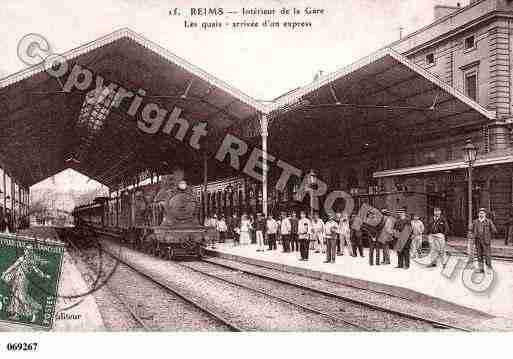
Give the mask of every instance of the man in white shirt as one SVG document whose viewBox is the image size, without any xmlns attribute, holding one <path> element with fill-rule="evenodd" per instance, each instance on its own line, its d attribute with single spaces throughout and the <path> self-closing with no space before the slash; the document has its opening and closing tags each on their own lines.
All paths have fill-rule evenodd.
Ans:
<svg viewBox="0 0 513 359">
<path fill-rule="evenodd" d="M 326 255 L 326 259 L 323 263 L 335 263 L 336 253 L 336 248 L 337 238 L 339 235 L 339 225 L 335 219 L 335 215 L 329 214 L 329 220 L 325 224 L 324 229 L 325 227 L 325 238 L 327 246 Z"/>
<path fill-rule="evenodd" d="M 310 236 L 312 233 L 312 226 L 310 220 L 306 216 L 305 211 L 300 211 L 300 218 L 298 222 L 298 237 L 300 244 L 300 260 L 304 261 L 308 261 L 309 249 L 309 244 Z"/>
<path fill-rule="evenodd" d="M 291 227 L 291 223 L 285 212 L 282 212 L 281 215 L 280 229 L 281 241 L 282 239 L 283 252 L 286 253 L 290 252 L 290 239 Z"/>
<path fill-rule="evenodd" d="M 269 218 L 267 220 L 267 230 L 266 230 L 269 247 L 269 250 L 275 250 L 277 249 L 276 242 L 276 238 L 278 230 L 278 225 L 277 221 L 273 218 L 272 214 L 269 214 Z"/>
<path fill-rule="evenodd" d="M 227 226 L 224 216 L 222 215 L 220 219 L 217 221 L 217 225 L 216 228 L 219 234 L 219 238 L 220 242 L 224 243 L 225 241 L 227 229 L 228 229 Z"/>
<path fill-rule="evenodd" d="M 345 251 L 346 245 L 348 249 L 348 254 L 353 256 L 352 244 L 351 243 L 350 236 L 351 232 L 349 222 L 349 218 L 347 214 L 343 213 L 344 214 L 341 213 L 339 218 L 340 218 L 339 226 L 340 248 L 340 255 L 343 255 Z"/>
</svg>

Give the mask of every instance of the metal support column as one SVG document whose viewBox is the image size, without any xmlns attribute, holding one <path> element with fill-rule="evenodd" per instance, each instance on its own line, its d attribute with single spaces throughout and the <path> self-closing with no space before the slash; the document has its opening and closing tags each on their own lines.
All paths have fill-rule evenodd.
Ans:
<svg viewBox="0 0 513 359">
<path fill-rule="evenodd" d="M 260 117 L 261 132 L 262 142 L 262 149 L 263 153 L 262 158 L 263 169 L 262 188 L 262 206 L 263 216 L 267 218 L 268 212 L 268 187 L 267 164 L 267 153 L 268 123 L 268 119 L 266 114 L 261 114 Z M 256 193 L 257 197 L 258 199 L 258 195 Z"/>
<path fill-rule="evenodd" d="M 208 206 L 209 206 L 207 187 L 208 185 L 208 160 L 207 153 L 203 151 L 203 188 L 202 192 L 203 204 L 203 212 L 204 214 L 202 220 L 202 224 L 208 214 L 209 210 Z"/>
</svg>

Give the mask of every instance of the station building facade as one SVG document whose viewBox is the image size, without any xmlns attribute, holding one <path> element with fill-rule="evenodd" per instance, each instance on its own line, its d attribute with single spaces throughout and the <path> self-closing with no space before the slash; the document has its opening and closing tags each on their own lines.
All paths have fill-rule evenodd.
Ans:
<svg viewBox="0 0 513 359">
<path fill-rule="evenodd" d="M 467 166 L 464 160 L 463 148 L 468 138 L 479 148 L 474 173 L 473 199 L 474 215 L 478 207 L 488 208 L 503 234 L 513 208 L 513 168 L 512 115 L 513 95 L 511 86 L 513 61 L 511 50 L 513 46 L 513 2 L 504 0 L 472 1 L 465 7 L 435 7 L 435 21 L 387 46 L 407 59 L 421 72 L 427 72 L 444 84 L 492 114 L 485 122 L 464 122 L 465 109 L 459 118 L 435 120 L 436 131 L 426 131 L 423 126 L 412 125 L 407 131 L 394 132 L 394 127 L 402 117 L 390 112 L 380 135 L 386 138 L 376 141 L 380 149 L 372 151 L 372 140 L 366 139 L 362 151 L 352 154 L 345 152 L 331 153 L 321 146 L 301 153 L 301 146 L 295 147 L 297 159 L 304 169 L 312 167 L 331 189 L 342 189 L 353 195 L 357 204 L 367 202 L 394 210 L 402 206 L 426 219 L 434 206 L 442 207 L 451 224 L 453 235 L 465 235 L 468 214 Z M 222 210 L 256 212 L 262 197 L 261 184 L 247 179 L 239 179 L 235 188 L 232 180 L 220 181 L 208 186 L 207 205 L 211 214 Z M 300 183 L 291 181 L 284 192 L 273 191 L 272 183 L 278 179 L 271 174 L 269 200 L 270 211 L 302 207 L 294 200 Z M 399 82 L 379 88 L 389 99 L 375 102 L 385 106 L 402 102 L 417 106 L 415 93 L 392 96 L 401 87 Z M 291 145 L 278 136 L 275 142 L 270 134 L 270 150 Z M 435 107 L 443 106 L 435 90 L 431 98 Z M 303 87 L 283 96 L 288 98 L 298 92 L 308 93 Z M 430 117 L 419 110 L 418 119 L 429 121 Z M 324 112 L 313 117 L 328 117 L 341 115 Z M 393 139 L 413 135 L 412 141 L 397 141 Z M 292 126 L 304 126 L 306 122 L 292 122 Z M 315 83 L 305 86 L 316 88 Z M 348 131 L 359 132 L 355 127 Z M 373 53 L 367 63 L 372 63 Z M 445 126 L 450 119 L 452 126 Z M 349 69 L 347 77 L 352 77 Z M 297 116 L 307 120 L 307 116 Z M 287 131 L 280 134 L 287 136 Z"/>
<path fill-rule="evenodd" d="M 435 8 L 435 22 L 390 45 L 394 49 L 401 53 L 414 63 L 422 67 L 484 107 L 496 113 L 496 119 L 478 128 L 463 128 L 456 133 L 449 132 L 437 138 L 426 140 L 413 146 L 401 149 L 402 154 L 397 154 L 389 165 L 374 172 L 373 177 L 381 187 L 389 191 L 397 187 L 423 192 L 433 197 L 432 202 L 438 202 L 446 211 L 446 215 L 451 219 L 454 233 L 462 235 L 466 231 L 467 205 L 467 179 L 462 150 L 466 138 L 470 138 L 479 149 L 474 181 L 473 195 L 474 215 L 478 207 L 488 208 L 502 230 L 511 213 L 513 200 L 513 187 L 512 140 L 511 136 L 513 96 L 511 84 L 513 74 L 511 51 L 513 44 L 513 5 L 512 1 L 489 0 L 485 1 L 472 1 L 464 8 Z"/>
</svg>

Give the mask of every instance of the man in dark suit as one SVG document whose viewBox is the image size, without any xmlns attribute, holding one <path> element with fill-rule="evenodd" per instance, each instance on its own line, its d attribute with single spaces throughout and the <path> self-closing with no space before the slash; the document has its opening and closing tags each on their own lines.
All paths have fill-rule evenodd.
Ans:
<svg viewBox="0 0 513 359">
<path fill-rule="evenodd" d="M 377 240 L 380 244 L 383 254 L 383 258 L 382 265 L 386 265 L 390 264 L 390 249 L 391 243 L 393 239 L 393 232 L 396 219 L 388 209 L 382 209 L 381 212 L 383 216 L 381 229 L 377 238 Z"/>
<path fill-rule="evenodd" d="M 427 228 L 427 232 L 430 246 L 430 250 L 433 255 L 432 262 L 430 266 L 435 267 L 438 259 L 440 260 L 443 266 L 445 266 L 446 260 L 446 240 L 449 233 L 449 228 L 447 220 L 443 216 L 440 208 L 435 206 L 434 211 L 434 216 L 429 220 Z"/>
<path fill-rule="evenodd" d="M 358 250 L 360 257 L 364 257 L 363 250 L 363 244 L 362 233 L 361 228 L 355 229 L 353 228 L 353 224 L 356 218 L 355 214 L 351 215 L 351 237 L 353 252 L 353 256 L 356 257 L 357 255 L 357 250 Z"/>
<path fill-rule="evenodd" d="M 293 211 L 289 220 L 291 224 L 291 232 L 290 236 L 291 250 L 292 252 L 297 251 L 299 251 L 298 229 L 298 219 L 295 211 Z"/>
<path fill-rule="evenodd" d="M 408 269 L 410 264 L 411 232 L 411 221 L 407 218 L 406 214 L 406 210 L 404 208 L 398 211 L 399 218 L 394 225 L 394 237 L 398 239 L 395 247 L 397 252 L 398 259 L 398 263 L 396 268 Z"/>
<path fill-rule="evenodd" d="M 327 246 L 326 251 L 326 259 L 323 263 L 335 263 L 336 255 L 336 248 L 337 238 L 339 238 L 339 225 L 335 215 L 329 214 L 329 219 L 326 223 L 324 229 L 324 237 L 326 241 Z"/>
<path fill-rule="evenodd" d="M 491 242 L 493 234 L 497 233 L 497 229 L 492 220 L 487 218 L 486 215 L 487 212 L 485 208 L 480 208 L 478 213 L 478 217 L 473 223 L 472 230 L 476 252 L 477 257 L 479 262 L 479 272 L 484 273 L 483 258 L 486 263 L 488 269 L 491 270 Z"/>
<path fill-rule="evenodd" d="M 507 229 L 505 235 L 505 239 L 504 244 L 507 246 L 511 241 L 513 244 L 513 207 L 512 209 L 511 207 L 509 216 L 506 222 L 505 221 L 505 225 L 507 225 Z"/>
<path fill-rule="evenodd" d="M 236 213 L 232 213 L 232 217 L 229 217 L 227 222 L 228 230 L 229 235 L 233 238 L 234 243 L 238 243 L 239 241 L 239 235 L 235 230 L 235 229 L 240 227 L 240 223 L 239 218 L 238 218 Z"/>
</svg>

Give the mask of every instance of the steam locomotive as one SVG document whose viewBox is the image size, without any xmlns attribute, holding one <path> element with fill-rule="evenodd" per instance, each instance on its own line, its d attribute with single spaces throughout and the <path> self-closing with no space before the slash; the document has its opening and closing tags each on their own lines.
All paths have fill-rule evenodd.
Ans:
<svg viewBox="0 0 513 359">
<path fill-rule="evenodd" d="M 133 248 L 161 257 L 172 259 L 182 259 L 188 257 L 201 257 L 203 246 L 215 237 L 215 229 L 203 226 L 199 222 L 200 203 L 193 190 L 183 179 L 183 172 L 176 171 L 172 174 L 164 176 L 159 184 L 150 184 L 122 191 L 120 195 L 115 197 L 97 197 L 92 203 L 77 207 L 73 211 L 76 229 L 80 231 L 92 231 L 99 235 L 114 237 Z"/>
</svg>

